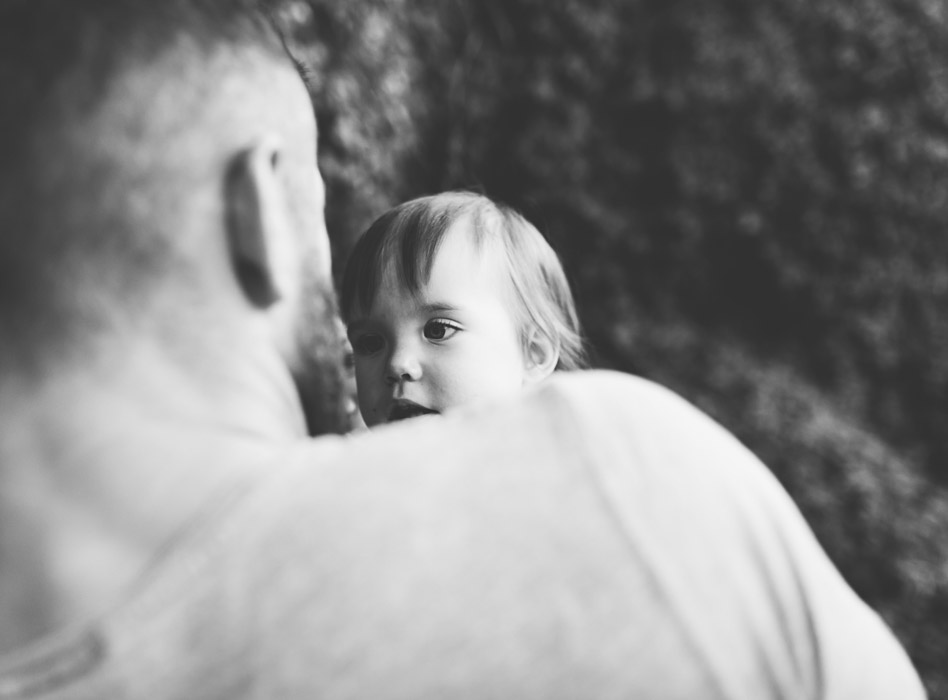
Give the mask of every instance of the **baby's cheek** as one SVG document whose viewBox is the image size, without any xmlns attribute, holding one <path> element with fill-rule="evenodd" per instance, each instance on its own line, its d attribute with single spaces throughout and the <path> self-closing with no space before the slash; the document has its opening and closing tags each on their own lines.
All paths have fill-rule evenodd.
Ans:
<svg viewBox="0 0 948 700">
<path fill-rule="evenodd" d="M 441 410 L 467 404 L 491 397 L 496 393 L 497 389 L 495 385 L 496 379 L 490 372 L 485 372 L 482 363 L 478 362 L 476 358 L 472 358 L 467 362 L 454 362 L 451 367 L 440 367 L 438 372 L 431 372 L 430 385 Z"/>
<path fill-rule="evenodd" d="M 357 366 L 356 377 L 356 397 L 360 413 L 367 423 L 372 424 L 377 410 L 376 408 L 378 392 L 368 374 Z"/>
</svg>

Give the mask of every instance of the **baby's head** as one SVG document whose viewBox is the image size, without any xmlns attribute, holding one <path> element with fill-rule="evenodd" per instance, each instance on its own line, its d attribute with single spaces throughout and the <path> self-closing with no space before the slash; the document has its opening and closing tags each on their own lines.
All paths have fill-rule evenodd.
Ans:
<svg viewBox="0 0 948 700">
<path fill-rule="evenodd" d="M 409 201 L 389 211 L 374 222 L 355 246 L 346 268 L 341 289 L 341 304 L 354 354 L 359 403 L 364 420 L 370 426 L 484 400 L 504 397 L 538 382 L 556 370 L 584 368 L 586 360 L 574 302 L 560 260 L 536 228 L 515 212 L 474 193 L 450 192 Z"/>
</svg>

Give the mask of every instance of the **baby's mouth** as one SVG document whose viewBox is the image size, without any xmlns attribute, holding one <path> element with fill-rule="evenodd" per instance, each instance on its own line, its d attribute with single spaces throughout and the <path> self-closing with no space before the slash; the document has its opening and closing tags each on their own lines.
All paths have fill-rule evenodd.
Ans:
<svg viewBox="0 0 948 700">
<path fill-rule="evenodd" d="M 393 422 L 417 417 L 422 415 L 433 414 L 437 414 L 438 411 L 427 408 L 410 400 L 400 399 L 394 402 L 389 413 L 388 421 Z"/>
</svg>

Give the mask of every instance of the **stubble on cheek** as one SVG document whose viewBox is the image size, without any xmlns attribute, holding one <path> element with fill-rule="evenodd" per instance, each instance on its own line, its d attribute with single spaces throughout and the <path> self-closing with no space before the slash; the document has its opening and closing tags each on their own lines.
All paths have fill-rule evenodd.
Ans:
<svg viewBox="0 0 948 700">
<path fill-rule="evenodd" d="M 345 434 L 353 428 L 349 407 L 352 399 L 346 363 L 347 347 L 337 309 L 335 294 L 331 287 L 310 278 L 304 290 L 304 300 L 297 320 L 296 341 L 297 351 L 296 366 L 291 368 L 300 398 L 309 434 L 315 436 L 326 434 Z"/>
</svg>

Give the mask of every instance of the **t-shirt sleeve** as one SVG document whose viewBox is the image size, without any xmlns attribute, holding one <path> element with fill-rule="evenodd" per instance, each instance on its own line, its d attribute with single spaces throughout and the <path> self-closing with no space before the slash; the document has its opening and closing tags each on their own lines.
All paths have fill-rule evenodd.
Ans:
<svg viewBox="0 0 948 700">
<path fill-rule="evenodd" d="M 647 382 L 612 373 L 581 373 L 553 380 L 521 401 L 383 428 L 362 437 L 305 447 L 244 510 L 248 525 L 237 562 L 255 647 L 248 656 L 260 667 L 248 670 L 260 697 L 290 697 L 303 692 L 325 698 L 623 698 L 729 700 L 923 698 L 919 681 L 901 648 L 877 617 L 855 596 L 828 561 L 788 497 L 764 467 L 729 434 L 679 398 Z"/>
<path fill-rule="evenodd" d="M 596 378 L 597 388 L 577 387 L 577 419 L 604 427 L 589 463 L 619 530 L 628 541 L 630 554 L 652 573 L 665 603 L 661 615 L 684 630 L 694 655 L 702 659 L 724 698 L 776 697 L 845 700 L 925 697 L 921 684 L 905 653 L 881 619 L 858 598 L 830 562 L 794 504 L 770 472 L 730 434 L 670 391 L 637 379 L 631 393 L 614 376 Z"/>
</svg>

